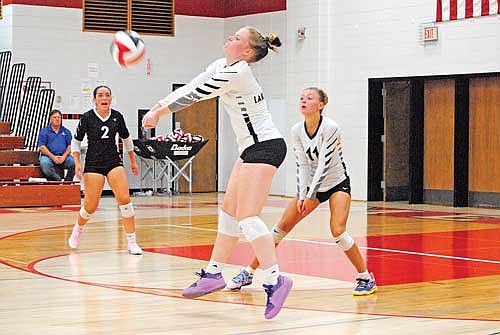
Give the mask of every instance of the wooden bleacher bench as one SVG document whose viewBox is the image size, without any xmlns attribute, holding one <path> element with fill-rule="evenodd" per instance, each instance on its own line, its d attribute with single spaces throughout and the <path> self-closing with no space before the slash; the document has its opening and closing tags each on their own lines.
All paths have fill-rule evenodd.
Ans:
<svg viewBox="0 0 500 335">
<path fill-rule="evenodd" d="M 30 178 L 41 178 L 43 175 L 39 166 L 39 155 L 38 151 L 15 150 L 24 147 L 24 139 L 13 136 L 6 135 L 11 126 L 4 122 L 0 122 L 0 139 L 0 207 L 40 207 L 70 205 L 80 205 L 81 199 L 80 183 L 72 181 L 29 181 Z"/>
</svg>

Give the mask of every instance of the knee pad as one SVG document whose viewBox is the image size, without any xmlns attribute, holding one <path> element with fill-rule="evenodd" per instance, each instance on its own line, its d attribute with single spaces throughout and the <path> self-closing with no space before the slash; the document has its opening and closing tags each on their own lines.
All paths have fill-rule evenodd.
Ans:
<svg viewBox="0 0 500 335">
<path fill-rule="evenodd" d="M 218 226 L 218 232 L 219 232 L 226 235 L 234 237 L 239 237 L 240 229 L 240 227 L 235 217 L 231 216 L 222 210 L 219 211 Z"/>
<path fill-rule="evenodd" d="M 247 240 L 250 242 L 260 237 L 270 234 L 269 230 L 263 221 L 257 216 L 248 217 L 240 221 L 239 224 Z"/>
<path fill-rule="evenodd" d="M 127 218 L 133 217 L 135 214 L 132 203 L 128 203 L 128 204 L 118 206 L 121 212 L 122 217 Z"/>
<path fill-rule="evenodd" d="M 354 244 L 354 241 L 350 235 L 346 232 L 343 233 L 337 237 L 335 239 L 336 244 L 344 251 L 346 251 L 350 249 Z"/>
<path fill-rule="evenodd" d="M 282 239 L 287 235 L 287 232 L 284 231 L 278 227 L 278 224 L 277 224 L 275 225 L 274 225 L 271 232 L 273 237 L 274 242 L 275 244 L 279 244 Z"/>
<path fill-rule="evenodd" d="M 87 212 L 84 206 L 81 206 L 81 208 L 79 212 L 80 216 L 85 220 L 89 220 L 91 218 L 92 214 Z"/>
</svg>

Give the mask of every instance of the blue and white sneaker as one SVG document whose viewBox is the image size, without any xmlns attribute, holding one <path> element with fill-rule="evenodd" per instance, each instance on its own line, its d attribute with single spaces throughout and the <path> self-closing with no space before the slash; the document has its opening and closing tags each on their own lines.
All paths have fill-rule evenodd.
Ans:
<svg viewBox="0 0 500 335">
<path fill-rule="evenodd" d="M 242 269 L 239 274 L 238 274 L 227 283 L 226 287 L 231 290 L 239 290 L 244 286 L 251 285 L 252 283 L 253 277 L 253 273 L 249 273 L 244 269 Z"/>
<path fill-rule="evenodd" d="M 371 279 L 356 278 L 356 285 L 353 291 L 353 295 L 356 296 L 360 296 L 369 295 L 377 291 L 377 287 L 375 279 L 373 273 L 370 273 Z"/>
</svg>

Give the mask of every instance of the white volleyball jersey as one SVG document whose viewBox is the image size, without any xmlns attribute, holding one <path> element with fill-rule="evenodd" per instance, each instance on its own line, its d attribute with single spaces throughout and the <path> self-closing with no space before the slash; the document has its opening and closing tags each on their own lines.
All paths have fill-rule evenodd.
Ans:
<svg viewBox="0 0 500 335">
<path fill-rule="evenodd" d="M 228 113 L 236 136 L 240 154 L 249 146 L 259 142 L 283 137 L 276 128 L 274 124 L 261 88 L 254 76 L 247 62 L 242 60 L 228 65 L 224 57 L 211 63 L 204 72 L 200 74 L 184 86 L 173 92 L 158 102 L 163 106 L 167 105 L 172 112 L 181 110 L 199 101 L 219 96 L 223 105 Z"/>
<path fill-rule="evenodd" d="M 316 193 L 327 191 L 345 180 L 348 176 L 346 166 L 343 160 L 341 138 L 340 130 L 336 122 L 329 118 L 321 116 L 320 122 L 315 133 L 311 137 L 306 130 L 306 123 L 302 121 L 294 125 L 291 132 L 292 139 L 292 143 L 296 158 L 297 170 L 297 195 L 298 199 L 303 200 L 306 198 L 316 198 Z"/>
</svg>

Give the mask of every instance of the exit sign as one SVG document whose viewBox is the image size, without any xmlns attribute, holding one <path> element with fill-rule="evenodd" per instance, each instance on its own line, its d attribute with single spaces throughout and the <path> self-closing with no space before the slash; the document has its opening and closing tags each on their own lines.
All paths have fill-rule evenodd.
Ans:
<svg viewBox="0 0 500 335">
<path fill-rule="evenodd" d="M 437 27 L 433 26 L 435 27 L 424 27 L 422 33 L 423 34 L 422 37 L 424 42 L 429 41 L 434 41 L 438 40 L 438 31 Z"/>
</svg>

